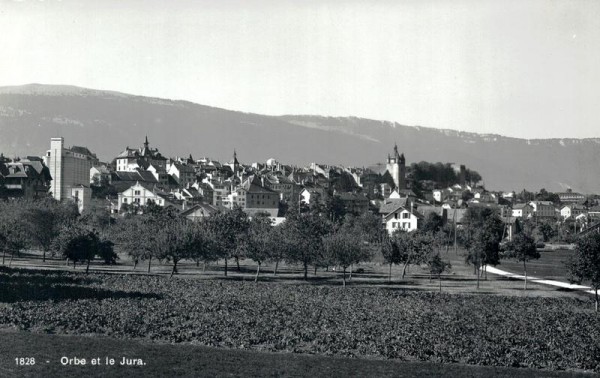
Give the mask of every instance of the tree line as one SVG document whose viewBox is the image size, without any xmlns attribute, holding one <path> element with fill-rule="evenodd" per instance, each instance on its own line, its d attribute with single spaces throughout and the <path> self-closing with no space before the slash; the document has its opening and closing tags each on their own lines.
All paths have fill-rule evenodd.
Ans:
<svg viewBox="0 0 600 378">
<path fill-rule="evenodd" d="M 427 267 L 430 277 L 436 277 L 441 284 L 441 275 L 452 267 L 444 257 L 454 240 L 466 250 L 465 263 L 472 265 L 477 278 L 477 288 L 480 279 L 486 275 L 486 266 L 499 264 L 502 259 L 511 259 L 522 263 L 527 289 L 527 262 L 540 257 L 531 229 L 524 227 L 518 230 L 512 241 L 506 242 L 506 227 L 496 212 L 486 208 L 468 208 L 461 228 L 454 227 L 435 213 L 430 213 L 419 223 L 419 230 L 408 233 L 399 230 L 390 235 L 384 230 L 379 215 L 368 213 L 358 216 L 347 214 L 342 218 L 334 217 L 327 206 L 290 206 L 285 222 L 274 227 L 267 213 L 250 217 L 239 208 L 224 212 L 218 212 L 199 221 L 191 221 L 180 215 L 176 209 L 147 205 L 139 215 L 128 215 L 114 221 L 104 209 L 92 209 L 79 216 L 75 204 L 57 202 L 50 198 L 35 200 L 22 200 L 0 201 L 0 245 L 3 265 L 27 249 L 38 248 L 42 253 L 42 260 L 48 255 L 59 256 L 74 265 L 86 263 L 86 272 L 92 260 L 99 259 L 107 264 L 114 264 L 119 257 L 115 252 L 115 243 L 131 257 L 135 266 L 146 261 L 150 272 L 153 261 L 167 262 L 172 265 L 171 275 L 178 273 L 178 264 L 183 260 L 194 261 L 198 266 L 221 260 L 225 263 L 224 275 L 228 273 L 228 262 L 233 260 L 239 271 L 241 259 L 250 259 L 256 263 L 255 281 L 259 279 L 261 267 L 268 263 L 275 264 L 274 275 L 281 262 L 300 266 L 306 280 L 309 268 L 320 269 L 341 268 L 343 285 L 352 266 L 372 260 L 379 255 L 389 267 L 389 281 L 394 264 L 402 267 L 402 280 L 411 264 Z M 577 252 L 567 266 L 573 280 L 590 282 L 596 291 L 600 288 L 600 235 L 593 233 L 577 240 Z"/>
</svg>

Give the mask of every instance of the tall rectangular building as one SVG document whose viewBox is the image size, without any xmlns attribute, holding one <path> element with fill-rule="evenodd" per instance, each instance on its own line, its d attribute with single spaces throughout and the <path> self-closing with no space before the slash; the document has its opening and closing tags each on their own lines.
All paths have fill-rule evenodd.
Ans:
<svg viewBox="0 0 600 378">
<path fill-rule="evenodd" d="M 91 153 L 87 148 L 74 146 L 69 149 L 64 147 L 64 140 L 61 136 L 57 138 L 51 138 L 50 150 L 46 151 L 45 162 L 49 169 L 52 179 L 49 191 L 55 199 L 59 201 L 72 200 L 77 204 L 80 212 L 89 205 L 91 198 L 91 190 L 89 186 L 90 169 L 99 162 L 95 154 Z"/>
</svg>

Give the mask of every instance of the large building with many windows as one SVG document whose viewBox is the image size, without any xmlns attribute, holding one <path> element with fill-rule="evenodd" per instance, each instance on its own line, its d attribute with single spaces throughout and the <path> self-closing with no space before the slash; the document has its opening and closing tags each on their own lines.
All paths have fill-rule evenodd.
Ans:
<svg viewBox="0 0 600 378">
<path fill-rule="evenodd" d="M 57 138 L 51 138 L 50 148 L 47 152 L 44 158 L 45 163 L 49 170 L 52 178 L 49 191 L 54 198 L 59 201 L 71 200 L 76 203 L 80 212 L 89 205 L 91 198 L 91 190 L 89 186 L 90 176 L 90 170 L 93 166 L 98 164 L 98 160 L 95 154 L 85 147 L 74 146 L 70 148 L 65 148 L 62 136 Z"/>
</svg>

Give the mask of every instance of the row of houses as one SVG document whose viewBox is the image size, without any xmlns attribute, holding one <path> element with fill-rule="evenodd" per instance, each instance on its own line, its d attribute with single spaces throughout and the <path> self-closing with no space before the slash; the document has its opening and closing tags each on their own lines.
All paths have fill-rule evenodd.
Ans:
<svg viewBox="0 0 600 378">
<path fill-rule="evenodd" d="M 517 204 L 512 207 L 512 215 L 519 218 L 530 219 L 528 218 L 549 219 L 554 219 L 566 221 L 572 219 L 580 219 L 587 218 L 600 219 L 600 206 L 596 206 L 588 207 L 578 203 L 565 204 L 557 207 L 553 202 L 547 201 L 532 201 L 528 203 L 521 203 Z"/>
<path fill-rule="evenodd" d="M 141 148 L 127 147 L 115 157 L 112 163 L 101 163 L 88 148 L 75 146 L 66 149 L 63 138 L 52 138 L 50 147 L 43 159 L 34 157 L 13 161 L 0 156 L 0 188 L 28 197 L 41 196 L 49 192 L 58 200 L 73 199 L 82 211 L 89 203 L 92 189 L 102 187 L 112 187 L 110 208 L 113 214 L 133 211 L 149 203 L 175 207 L 193 219 L 238 207 L 250 214 L 265 212 L 275 219 L 282 215 L 282 208 L 297 201 L 308 205 L 325 202 L 332 197 L 339 201 L 347 213 L 359 214 L 372 210 L 381 215 L 383 227 L 391 233 L 399 229 L 411 232 L 418 229 L 420 221 L 430 212 L 435 212 L 447 221 L 459 223 L 467 207 L 485 207 L 495 209 L 508 224 L 519 218 L 553 218 L 600 217 L 599 208 L 586 208 L 581 204 L 582 196 L 571 192 L 563 193 L 564 206 L 556 208 L 552 202 L 540 201 L 513 204 L 514 198 L 509 193 L 491 192 L 482 187 L 470 187 L 464 180 L 448 188 L 425 191 L 417 198 L 406 179 L 405 157 L 395 148 L 381 173 L 372 168 L 350 168 L 312 163 L 309 167 L 298 167 L 282 164 L 272 158 L 263 163 L 241 164 L 234 150 L 231 162 L 223 163 L 206 157 L 168 158 L 162 155 L 157 148 L 151 148 L 147 136 Z M 390 176 L 390 181 L 381 180 L 382 172 Z M 466 167 L 461 166 L 462 178 Z"/>
</svg>

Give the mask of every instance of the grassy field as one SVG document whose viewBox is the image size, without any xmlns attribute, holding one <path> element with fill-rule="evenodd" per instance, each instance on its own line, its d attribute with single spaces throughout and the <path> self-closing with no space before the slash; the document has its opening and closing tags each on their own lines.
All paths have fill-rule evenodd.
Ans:
<svg viewBox="0 0 600 378">
<path fill-rule="evenodd" d="M 141 376 L 148 377 L 348 377 L 511 377 L 592 377 L 590 373 L 554 372 L 526 369 L 415 362 L 403 362 L 383 360 L 330 357 L 211 348 L 186 344 L 151 343 L 134 340 L 122 340 L 104 337 L 90 337 L 38 334 L 0 329 L 0 377 L 67 377 L 94 376 L 127 377 Z M 119 360 L 124 356 L 142 359 L 147 365 L 140 366 L 110 366 L 104 364 L 106 356 Z M 60 364 L 61 357 L 77 357 L 86 358 L 87 366 L 64 366 Z M 14 359 L 25 356 L 36 358 L 35 366 L 16 366 Z M 91 358 L 99 358 L 103 365 L 91 366 Z"/>
<path fill-rule="evenodd" d="M 526 297 L 495 295 L 466 294 L 435 293 L 419 287 L 418 279 L 428 283 L 428 278 L 410 278 L 402 282 L 382 285 L 366 284 L 369 278 L 353 278 L 353 284 L 343 289 L 335 277 L 335 284 L 328 284 L 327 277 L 297 284 L 291 280 L 253 283 L 236 277 L 197 280 L 192 275 L 172 278 L 157 276 L 55 272 L 0 268 L 0 324 L 34 332 L 85 335 L 102 335 L 123 339 L 141 339 L 161 342 L 190 343 L 223 348 L 243 349 L 250 352 L 281 351 L 304 354 L 430 362 L 434 363 L 533 368 L 552 370 L 600 370 L 600 323 L 588 297 L 581 298 L 548 296 Z M 499 282 L 487 281 L 490 286 Z"/>
<path fill-rule="evenodd" d="M 556 250 L 552 251 L 540 251 L 541 259 L 533 260 L 527 263 L 527 267 L 528 275 L 535 276 L 535 277 L 568 282 L 568 273 L 565 266 L 565 262 L 576 252 L 572 250 Z M 497 268 L 514 273 L 523 274 L 523 264 L 512 261 L 504 260 Z"/>
<path fill-rule="evenodd" d="M 452 263 L 452 270 L 442 276 L 442 291 L 452 293 L 487 294 L 498 295 L 540 297 L 570 297 L 574 296 L 585 298 L 590 296 L 580 292 L 572 292 L 541 284 L 531 284 L 528 291 L 524 293 L 522 282 L 490 274 L 480 282 L 480 288 L 476 290 L 476 277 L 471 266 L 464 264 L 464 250 L 459 249 L 457 254 L 451 248 L 449 252 L 442 252 L 442 258 Z M 406 277 L 401 280 L 402 266 L 392 266 L 392 282 L 388 281 L 389 267 L 376 256 L 373 262 L 362 264 L 354 269 L 362 268 L 364 272 L 359 274 L 355 272 L 349 282 L 350 286 L 403 288 L 407 290 L 430 291 L 437 291 L 439 283 L 435 280 L 430 280 L 426 270 L 417 266 L 409 266 Z M 296 266 L 279 263 L 277 276 L 272 275 L 276 264 L 262 264 L 260 281 L 291 284 L 328 285 L 341 285 L 341 273 L 319 268 L 316 274 L 311 267 L 308 281 L 302 280 L 302 271 Z M 564 262 L 573 251 L 560 250 L 541 252 L 541 259 L 528 262 L 528 274 L 539 277 L 567 281 Z M 41 253 L 37 251 L 30 251 L 14 259 L 11 266 L 28 268 L 71 271 L 83 271 L 86 267 L 80 265 L 74 270 L 72 266 L 66 266 L 64 260 L 49 257 L 44 264 L 41 259 Z M 221 279 L 224 275 L 224 262 L 222 261 L 204 266 L 188 261 L 183 261 L 178 265 L 180 277 L 199 279 Z M 147 275 L 147 262 L 141 263 L 133 271 L 133 263 L 126 254 L 121 253 L 117 265 L 108 266 L 94 261 L 89 269 L 93 272 L 135 274 Z M 250 260 L 241 260 L 239 272 L 233 259 L 228 263 L 228 278 L 238 280 L 253 280 L 256 269 L 255 263 Z M 522 264 L 503 259 L 498 268 L 522 275 Z M 167 275 L 171 273 L 171 265 L 153 261 L 150 274 Z"/>
</svg>

